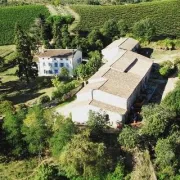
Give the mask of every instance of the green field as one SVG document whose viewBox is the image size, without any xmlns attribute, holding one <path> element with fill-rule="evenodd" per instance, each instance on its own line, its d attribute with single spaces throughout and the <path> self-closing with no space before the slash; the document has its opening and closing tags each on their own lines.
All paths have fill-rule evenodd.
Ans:
<svg viewBox="0 0 180 180">
<path fill-rule="evenodd" d="M 18 22 L 23 28 L 23 29 L 27 30 L 33 22 L 36 17 L 38 17 L 39 14 L 43 14 L 47 16 L 49 15 L 48 9 L 44 6 L 40 5 L 26 5 L 24 6 L 15 6 L 5 7 L 1 7 L 0 14 L 0 45 L 2 45 L 13 44 L 14 38 L 14 27 L 16 22 Z"/>
<path fill-rule="evenodd" d="M 105 21 L 109 19 L 113 19 L 113 18 L 117 20 L 124 19 L 127 23 L 130 28 L 135 22 L 136 22 L 142 19 L 147 18 L 151 18 L 157 30 L 157 35 L 172 36 L 180 37 L 180 0 L 168 0 L 170 1 L 157 2 L 153 2 L 138 4 L 125 5 L 113 6 L 89 6 L 85 5 L 71 6 L 71 8 L 79 14 L 81 18 L 79 25 L 77 26 L 75 30 L 84 31 L 89 31 L 93 29 L 94 28 L 101 28 Z"/>
</svg>

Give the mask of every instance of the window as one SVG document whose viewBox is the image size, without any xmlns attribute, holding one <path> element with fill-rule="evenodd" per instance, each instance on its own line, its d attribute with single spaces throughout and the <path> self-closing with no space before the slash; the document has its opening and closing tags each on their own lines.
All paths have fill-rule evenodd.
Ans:
<svg viewBox="0 0 180 180">
<path fill-rule="evenodd" d="M 66 62 L 66 67 L 69 68 L 69 64 L 67 63 Z"/>
<path fill-rule="evenodd" d="M 78 58 L 77 61 L 77 63 L 81 63 L 81 58 Z"/>
<path fill-rule="evenodd" d="M 45 62 L 43 62 L 43 66 L 46 66 Z"/>
<path fill-rule="evenodd" d="M 64 63 L 60 63 L 60 67 L 64 67 Z"/>
<path fill-rule="evenodd" d="M 65 59 L 68 61 L 68 58 Z"/>
<path fill-rule="evenodd" d="M 46 74 L 46 70 L 44 70 L 44 74 Z"/>
<path fill-rule="evenodd" d="M 61 57 L 60 60 L 63 60 Z"/>
<path fill-rule="evenodd" d="M 53 59 L 56 60 L 56 58 Z"/>
<path fill-rule="evenodd" d="M 54 63 L 54 67 L 58 67 L 58 63 Z"/>
<path fill-rule="evenodd" d="M 48 63 L 49 66 L 52 66 L 52 63 Z"/>
<path fill-rule="evenodd" d="M 57 74 L 58 74 L 58 70 L 54 70 L 54 73 Z"/>
<path fill-rule="evenodd" d="M 49 74 L 52 74 L 52 70 L 49 70 Z"/>
</svg>

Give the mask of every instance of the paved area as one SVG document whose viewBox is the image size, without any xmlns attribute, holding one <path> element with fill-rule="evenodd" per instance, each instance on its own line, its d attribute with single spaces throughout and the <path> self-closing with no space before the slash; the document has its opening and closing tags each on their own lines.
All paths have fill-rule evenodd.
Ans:
<svg viewBox="0 0 180 180">
<path fill-rule="evenodd" d="M 174 89 L 177 81 L 178 81 L 178 77 L 172 77 L 174 78 L 169 78 L 165 87 L 162 97 L 163 100 L 167 94 Z"/>
<path fill-rule="evenodd" d="M 67 117 L 70 115 L 71 111 L 75 106 L 75 102 L 77 101 L 72 101 L 74 102 L 70 102 L 69 104 L 63 106 L 56 109 L 56 112 L 63 115 Z"/>
</svg>

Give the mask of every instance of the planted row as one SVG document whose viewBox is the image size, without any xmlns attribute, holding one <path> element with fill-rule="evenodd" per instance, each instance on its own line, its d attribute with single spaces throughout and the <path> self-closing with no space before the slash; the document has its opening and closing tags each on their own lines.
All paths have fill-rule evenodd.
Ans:
<svg viewBox="0 0 180 180">
<path fill-rule="evenodd" d="M 13 43 L 14 39 L 14 30 L 15 24 L 17 21 L 20 26 L 25 30 L 27 30 L 33 22 L 39 15 L 40 14 L 47 16 L 49 15 L 48 9 L 44 6 L 40 5 L 27 5 L 25 6 L 19 6 L 5 7 L 1 7 L 0 14 L 0 45 L 14 44 Z"/>
<path fill-rule="evenodd" d="M 171 36 L 180 37 L 180 10 L 179 12 L 180 6 L 180 1 L 178 0 L 170 0 L 172 1 L 157 2 L 153 2 L 141 4 L 124 5 L 116 6 L 89 6 L 85 5 L 77 6 L 71 6 L 71 8 L 75 10 L 81 17 L 80 23 L 79 24 L 76 28 L 75 30 L 82 31 L 89 31 L 93 29 L 93 28 L 97 28 L 98 29 L 102 27 L 105 21 L 109 19 L 114 19 L 118 21 L 121 19 L 125 20 L 129 27 L 133 27 L 131 26 L 136 22 L 141 20 L 142 19 L 148 18 L 152 19 L 152 21 L 156 28 L 157 35 L 160 36 Z"/>
</svg>

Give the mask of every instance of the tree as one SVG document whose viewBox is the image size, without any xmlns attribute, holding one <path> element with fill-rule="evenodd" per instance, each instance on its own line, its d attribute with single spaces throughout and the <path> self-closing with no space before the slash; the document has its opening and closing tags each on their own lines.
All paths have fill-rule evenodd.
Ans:
<svg viewBox="0 0 180 180">
<path fill-rule="evenodd" d="M 58 167 L 45 163 L 47 164 L 42 164 L 38 169 L 35 175 L 34 180 L 58 180 L 62 178 L 62 180 L 66 180 L 68 178 L 64 178 L 66 177 L 60 175 L 59 172 Z"/>
<path fill-rule="evenodd" d="M 104 159 L 105 147 L 103 143 L 94 143 L 90 141 L 89 136 L 89 131 L 85 131 L 80 134 L 74 136 L 71 141 L 65 147 L 60 155 L 60 163 L 62 168 L 66 173 L 67 177 L 71 178 L 75 178 L 82 177 L 82 178 L 92 180 L 97 178 L 97 176 L 99 180 L 104 171 L 105 164 Z"/>
<path fill-rule="evenodd" d="M 179 116 L 180 112 L 180 89 L 178 88 L 175 89 L 167 94 L 166 96 L 161 103 L 163 107 L 164 107 L 170 110 L 176 112 Z"/>
<path fill-rule="evenodd" d="M 54 128 L 54 133 L 50 140 L 50 148 L 53 155 L 53 156 L 58 157 L 60 154 L 64 146 L 70 141 L 73 136 L 75 131 L 75 127 L 74 124 L 70 118 L 64 118 L 63 116 L 60 116 L 56 117 L 56 120 L 54 125 L 55 129 Z"/>
<path fill-rule="evenodd" d="M 101 50 L 103 48 L 103 44 L 101 38 L 102 40 L 102 35 L 99 30 L 95 30 L 95 29 L 93 30 L 89 33 L 87 38 L 88 38 L 89 49 L 90 51 Z"/>
<path fill-rule="evenodd" d="M 107 175 L 106 180 L 123 180 L 124 178 L 124 174 L 125 174 L 124 170 L 124 166 L 120 163 L 118 163 L 114 171 L 115 172 L 110 173 Z"/>
<path fill-rule="evenodd" d="M 35 46 L 44 44 L 45 45 L 44 43 L 51 39 L 52 37 L 51 29 L 49 24 L 47 23 L 44 15 L 40 14 L 38 18 L 35 19 L 34 23 L 30 29 L 30 32 L 29 33 L 33 40 L 34 40 Z"/>
<path fill-rule="evenodd" d="M 159 73 L 163 76 L 167 77 L 168 76 L 173 72 L 174 68 L 174 65 L 171 61 L 167 60 L 169 61 L 165 61 L 162 63 L 160 65 Z"/>
<path fill-rule="evenodd" d="M 87 65 L 81 64 L 76 68 L 76 73 L 78 77 L 82 80 L 86 80 L 84 79 L 88 78 L 89 74 L 89 67 Z"/>
<path fill-rule="evenodd" d="M 95 112 L 90 110 L 89 113 L 89 117 L 87 123 L 88 127 L 90 128 L 92 132 L 96 134 L 97 136 L 101 136 L 101 133 L 102 135 L 104 129 L 106 129 L 109 123 L 109 118 L 107 114 L 104 113 L 106 112 Z"/>
<path fill-rule="evenodd" d="M 17 55 L 18 67 L 17 74 L 20 79 L 26 78 L 25 79 L 27 83 L 31 80 L 29 79 L 34 79 L 38 74 L 37 64 L 34 62 L 33 61 L 33 57 L 31 54 L 31 44 L 30 39 L 28 36 L 21 28 L 18 24 L 16 24 L 15 29 L 15 37 L 16 51 Z"/>
<path fill-rule="evenodd" d="M 10 101 L 6 101 L 8 100 L 4 101 L 0 101 L 0 113 L 1 115 L 5 115 L 6 113 L 10 113 L 14 111 L 15 109 L 12 102 Z"/>
<path fill-rule="evenodd" d="M 21 110 L 13 114 L 13 112 L 12 111 L 6 112 L 6 114 L 3 125 L 3 129 L 5 133 L 5 136 L 12 154 L 15 156 L 19 156 L 23 155 L 23 154 L 26 150 L 26 145 L 24 141 L 23 140 L 23 136 L 21 130 L 26 113 L 26 110 Z"/>
<path fill-rule="evenodd" d="M 109 19 L 111 20 L 106 21 L 103 26 L 101 30 L 102 34 L 106 37 L 112 41 L 113 37 L 117 35 L 118 35 L 118 29 L 116 21 L 113 19 Z"/>
<path fill-rule="evenodd" d="M 89 75 L 93 75 L 96 71 L 97 72 L 100 67 L 101 67 L 102 61 L 100 53 L 97 51 L 93 51 L 89 53 L 89 58 L 90 56 L 88 63 L 85 65 L 89 68 L 87 68 L 89 72 L 88 71 Z"/>
<path fill-rule="evenodd" d="M 69 76 L 69 71 L 66 67 L 62 67 L 60 72 L 60 76 L 66 78 L 70 77 Z"/>
<path fill-rule="evenodd" d="M 145 18 L 147 19 L 143 19 L 138 22 L 136 22 L 133 26 L 132 30 L 135 37 L 140 38 L 144 40 L 149 41 L 152 39 L 155 34 L 155 27 L 152 21 L 150 20 L 152 19 Z"/>
<path fill-rule="evenodd" d="M 162 136 L 167 134 L 168 133 L 168 129 L 173 122 L 173 119 L 177 116 L 175 115 L 177 114 L 172 111 L 165 108 L 160 105 L 147 105 L 142 108 L 143 124 L 142 128 L 141 129 L 141 133 L 146 135 L 154 137 L 156 139 L 157 139 Z"/>
<path fill-rule="evenodd" d="M 119 33 L 119 34 L 121 37 L 126 35 L 128 31 L 128 27 L 125 21 L 123 19 L 119 21 L 118 21 L 117 25 Z"/>
<path fill-rule="evenodd" d="M 56 76 L 51 80 L 53 85 L 53 86 L 57 88 L 58 89 L 61 85 L 61 81 L 59 81 L 59 77 L 57 76 Z"/>
<path fill-rule="evenodd" d="M 61 30 L 62 36 L 62 46 L 63 48 L 67 48 L 70 47 L 71 37 L 70 38 L 70 33 L 68 31 L 68 25 L 65 24 L 65 26 L 64 24 Z"/>
<path fill-rule="evenodd" d="M 128 149 L 132 149 L 138 146 L 140 141 L 140 137 L 137 130 L 132 127 L 126 126 L 125 126 L 120 133 L 118 138 L 118 142 L 123 146 Z"/>
<path fill-rule="evenodd" d="M 35 106 L 29 109 L 23 124 L 22 131 L 23 135 L 25 136 L 24 139 L 28 145 L 28 149 L 30 153 L 35 154 L 39 154 L 41 155 L 43 150 L 44 150 L 47 145 L 47 142 L 50 135 L 50 130 L 49 130 L 46 122 L 46 118 L 44 116 L 44 110 L 39 106 Z"/>
<path fill-rule="evenodd" d="M 171 143 L 168 138 L 164 139 L 159 139 L 157 142 L 155 149 L 156 159 L 156 164 L 160 167 L 158 168 L 163 169 L 169 166 L 169 167 L 173 167 L 175 165 L 176 157 L 175 152 L 174 154 L 174 149 Z"/>
</svg>

